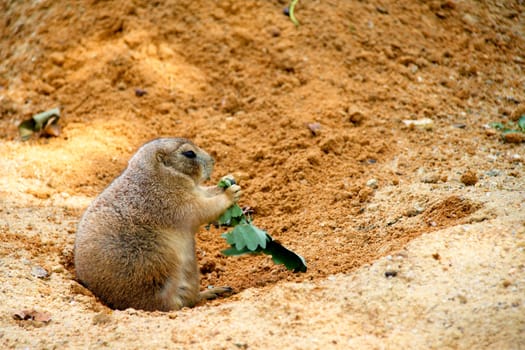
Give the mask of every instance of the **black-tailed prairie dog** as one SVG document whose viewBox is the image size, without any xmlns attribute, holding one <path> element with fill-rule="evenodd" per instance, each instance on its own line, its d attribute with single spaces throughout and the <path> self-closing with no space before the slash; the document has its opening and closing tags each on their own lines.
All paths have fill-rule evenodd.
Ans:
<svg viewBox="0 0 525 350">
<path fill-rule="evenodd" d="M 130 160 L 127 167 L 91 204 L 81 218 L 76 235 L 74 253 L 75 267 L 78 280 L 110 307 L 118 309 L 132 308 L 147 310 L 174 310 L 193 305 L 202 299 L 229 291 L 229 287 L 221 287 L 199 292 L 199 274 L 195 252 L 195 234 L 201 225 L 214 221 L 229 207 L 239 199 L 240 187 L 236 184 L 224 190 L 216 186 L 205 187 L 200 184 L 210 176 L 214 163 L 212 157 L 188 140 L 180 138 L 159 138 L 143 145 Z"/>
</svg>

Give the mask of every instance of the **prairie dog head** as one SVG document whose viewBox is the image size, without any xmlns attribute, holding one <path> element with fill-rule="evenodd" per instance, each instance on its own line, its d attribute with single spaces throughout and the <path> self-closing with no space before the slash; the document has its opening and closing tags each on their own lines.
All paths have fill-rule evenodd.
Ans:
<svg viewBox="0 0 525 350">
<path fill-rule="evenodd" d="M 160 176 L 160 179 L 170 182 L 171 179 L 181 178 L 181 176 L 191 178 L 196 185 L 210 178 L 213 168 L 214 160 L 210 155 L 187 139 L 181 138 L 160 138 L 149 142 L 142 146 L 130 160 L 127 168 L 133 168 L 137 167 L 154 173 Z"/>
</svg>

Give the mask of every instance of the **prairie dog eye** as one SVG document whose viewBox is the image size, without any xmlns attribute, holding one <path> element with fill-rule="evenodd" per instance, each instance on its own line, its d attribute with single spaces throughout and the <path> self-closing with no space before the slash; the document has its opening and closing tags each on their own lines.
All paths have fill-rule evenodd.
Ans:
<svg viewBox="0 0 525 350">
<path fill-rule="evenodd" d="M 194 151 L 190 150 L 188 151 L 186 151 L 182 152 L 182 156 L 183 155 L 186 157 L 191 159 L 196 158 L 196 153 Z"/>
</svg>

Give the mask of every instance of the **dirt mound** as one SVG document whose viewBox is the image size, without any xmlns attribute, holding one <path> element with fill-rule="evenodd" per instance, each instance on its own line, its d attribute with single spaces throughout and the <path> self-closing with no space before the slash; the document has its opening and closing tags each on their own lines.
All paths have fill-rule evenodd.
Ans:
<svg viewBox="0 0 525 350">
<path fill-rule="evenodd" d="M 234 173 L 244 190 L 241 204 L 254 209 L 254 223 L 306 259 L 309 272 L 295 275 L 265 256 L 224 257 L 220 252 L 227 245 L 220 236 L 224 229 L 201 230 L 197 236 L 197 252 L 202 274 L 202 285 L 231 285 L 236 291 L 273 285 L 282 281 L 316 281 L 336 273 L 349 273 L 384 256 L 392 254 L 423 233 L 490 218 L 481 199 L 468 198 L 470 193 L 506 187 L 523 180 L 523 146 L 519 143 L 505 143 L 489 123 L 516 121 L 524 109 L 525 31 L 522 2 L 463 1 L 399 2 L 342 1 L 333 3 L 300 1 L 295 12 L 302 25 L 296 28 L 284 14 L 285 1 L 215 1 L 117 1 L 1 2 L 0 42 L 0 168 L 0 230 L 6 244 L 0 248 L 1 254 L 14 260 L 27 259 L 61 275 L 49 284 L 72 283 L 71 249 L 77 220 L 91 199 L 122 171 L 133 152 L 143 143 L 158 136 L 185 136 L 217 158 L 212 184 L 227 173 Z M 55 107 L 61 108 L 61 136 L 54 138 L 35 138 L 22 144 L 16 126 L 33 114 Z M 460 176 L 475 168 L 476 181 L 465 182 Z M 431 119 L 421 127 L 405 121 Z M 94 309 L 101 307 L 96 302 L 83 300 Z M 69 295 L 82 298 L 82 290 Z"/>
</svg>

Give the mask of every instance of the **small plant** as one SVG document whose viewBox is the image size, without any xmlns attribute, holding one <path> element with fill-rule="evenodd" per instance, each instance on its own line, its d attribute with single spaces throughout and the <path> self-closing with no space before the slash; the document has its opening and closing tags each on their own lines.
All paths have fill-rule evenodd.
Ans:
<svg viewBox="0 0 525 350">
<path fill-rule="evenodd" d="M 508 121 L 504 123 L 500 122 L 495 122 L 490 124 L 490 128 L 491 127 L 500 131 L 502 140 L 508 143 L 514 143 L 518 144 L 524 142 L 525 142 L 525 115 L 522 115 L 516 122 Z"/>
<path fill-rule="evenodd" d="M 233 204 L 219 219 L 219 225 L 234 227 L 233 230 L 222 235 L 226 240 L 230 247 L 222 251 L 225 256 L 232 256 L 252 253 L 263 253 L 272 256 L 272 260 L 277 264 L 284 264 L 287 269 L 296 272 L 306 272 L 307 268 L 304 258 L 282 246 L 279 242 L 275 240 L 265 231 L 252 224 L 252 219 L 248 212 L 245 213 L 237 204 Z M 222 188 L 227 188 L 234 184 L 231 179 L 225 178 L 220 181 L 218 186 Z"/>
<path fill-rule="evenodd" d="M 518 120 L 517 122 L 507 121 L 506 123 L 498 122 L 494 122 L 489 124 L 489 126 L 498 130 L 501 131 L 503 137 L 504 135 L 511 133 L 525 133 L 525 115 L 522 115 Z"/>
<path fill-rule="evenodd" d="M 300 24 L 296 17 L 295 16 L 295 7 L 298 1 L 299 0 L 291 0 L 289 7 L 289 15 L 290 19 L 295 26 L 298 27 Z"/>
<path fill-rule="evenodd" d="M 55 137 L 60 135 L 60 128 L 58 124 L 58 121 L 60 117 L 60 112 L 59 108 L 55 108 L 33 115 L 31 118 L 20 123 L 18 127 L 19 131 L 21 137 L 24 141 L 29 139 L 33 134 L 38 133 L 42 136 L 53 136 Z"/>
</svg>

